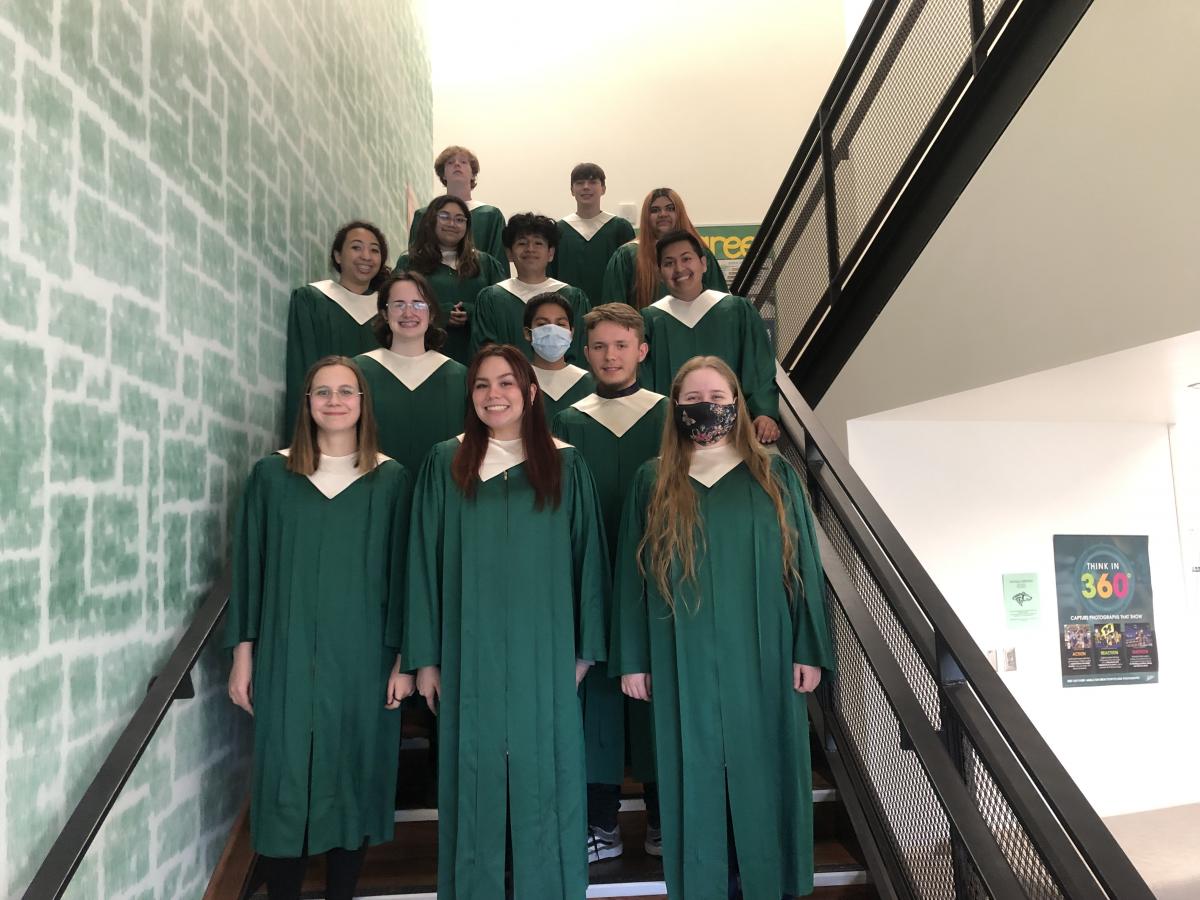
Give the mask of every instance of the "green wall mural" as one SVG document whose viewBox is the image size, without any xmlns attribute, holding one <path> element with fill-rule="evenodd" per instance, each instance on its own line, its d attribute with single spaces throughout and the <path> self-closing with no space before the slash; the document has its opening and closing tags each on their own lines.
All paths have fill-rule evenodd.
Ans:
<svg viewBox="0 0 1200 900">
<path fill-rule="evenodd" d="M 0 402 L 0 788 L 0 894 L 19 894 L 223 563 L 234 505 L 252 460 L 278 445 L 287 301 L 291 286 L 326 277 L 327 243 L 342 220 L 362 216 L 382 225 L 396 252 L 406 239 L 408 187 L 426 187 L 432 154 L 430 68 L 414 0 L 175 2 L 171 0 L 20 0 L 0 6 Z M 225 698 L 226 662 L 212 649 L 195 671 L 197 698 L 173 707 L 71 887 L 75 897 L 200 897 L 244 796 L 248 724 Z"/>
</svg>

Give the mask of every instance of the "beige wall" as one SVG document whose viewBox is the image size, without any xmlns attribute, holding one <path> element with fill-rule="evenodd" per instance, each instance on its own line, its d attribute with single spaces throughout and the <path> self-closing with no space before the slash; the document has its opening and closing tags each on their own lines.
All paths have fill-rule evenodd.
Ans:
<svg viewBox="0 0 1200 900">
<path fill-rule="evenodd" d="M 1196 251 L 1196 211 L 1200 206 L 1200 180 L 1194 175 L 1200 154 L 1200 84 L 1193 72 L 1194 49 L 1200 37 L 1200 6 L 1189 0 L 1161 0 L 1147 4 L 1115 0 L 1093 5 L 961 197 L 817 409 L 833 435 L 844 442 L 846 420 L 1156 341 L 1200 329 L 1200 255 Z"/>
<path fill-rule="evenodd" d="M 605 207 L 616 213 L 622 200 L 639 205 L 648 190 L 665 184 L 681 192 L 696 223 L 760 222 L 844 52 L 846 23 L 843 0 L 749 0 L 745 2 L 613 0 L 602 4 L 532 0 L 517 5 L 467 0 L 454 5 L 472 25 L 462 35 L 442 4 L 427 4 L 434 87 L 434 142 L 437 149 L 453 142 L 471 147 L 483 162 L 476 198 L 497 205 L 508 214 L 530 208 L 558 217 L 574 209 L 568 183 L 570 167 L 583 160 L 601 163 L 610 178 Z M 425 202 L 438 186 L 432 175 Z"/>
</svg>

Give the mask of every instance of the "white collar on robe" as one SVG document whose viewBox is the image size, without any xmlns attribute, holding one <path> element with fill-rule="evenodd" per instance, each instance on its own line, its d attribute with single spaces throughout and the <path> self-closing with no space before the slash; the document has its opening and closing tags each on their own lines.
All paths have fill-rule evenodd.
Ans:
<svg viewBox="0 0 1200 900">
<path fill-rule="evenodd" d="M 613 398 L 603 398 L 593 393 L 571 405 L 592 418 L 619 438 L 660 402 L 664 396 L 643 388 L 634 394 Z"/>
<path fill-rule="evenodd" d="M 615 218 L 613 214 L 602 211 L 592 218 L 584 218 L 573 212 L 562 219 L 587 241 L 591 240 L 605 224 Z"/>
<path fill-rule="evenodd" d="M 445 265 L 451 269 L 457 271 L 458 254 L 457 251 L 447 250 L 441 250 L 442 264 Z"/>
<path fill-rule="evenodd" d="M 526 455 L 522 439 L 501 440 L 489 437 L 488 446 L 478 472 L 479 479 L 485 482 L 524 462 Z M 557 449 L 572 446 L 554 437 L 554 443 Z M 456 439 L 461 443 L 465 435 L 459 434 Z"/>
<path fill-rule="evenodd" d="M 718 481 L 744 461 L 731 439 L 727 444 L 707 448 L 695 447 L 689 467 L 689 477 L 711 489 Z"/>
<path fill-rule="evenodd" d="M 541 390 L 553 399 L 557 401 L 583 377 L 587 374 L 586 370 L 573 365 L 569 364 L 562 369 L 554 370 L 542 369 L 534 365 L 533 369 Z"/>
<path fill-rule="evenodd" d="M 472 199 L 467 201 L 466 200 L 467 206 L 469 211 L 473 211 L 479 208 L 484 206 L 488 206 L 489 204 Z"/>
<path fill-rule="evenodd" d="M 569 285 L 552 278 L 548 278 L 537 284 L 529 284 L 521 281 L 517 278 L 513 277 L 497 283 L 496 286 L 514 295 L 526 304 L 535 296 L 542 293 L 554 293 Z"/>
<path fill-rule="evenodd" d="M 318 462 L 317 471 L 305 477 L 328 499 L 332 499 L 360 478 L 369 473 L 357 467 L 357 452 L 346 456 L 337 457 L 321 454 Z M 285 448 L 276 452 L 285 457 L 290 456 L 290 448 Z M 382 454 L 377 454 L 378 465 L 390 458 Z"/>
<path fill-rule="evenodd" d="M 364 324 L 372 319 L 377 313 L 377 291 L 364 295 L 355 294 L 331 279 L 310 284 L 336 303 L 360 325 Z"/>
<path fill-rule="evenodd" d="M 380 347 L 363 355 L 376 361 L 393 375 L 410 391 L 416 390 L 435 372 L 445 363 L 450 359 L 434 350 L 428 350 L 418 356 L 412 357 L 399 354 L 389 349 Z"/>
<path fill-rule="evenodd" d="M 714 306 L 729 294 L 710 289 L 701 293 L 698 297 L 691 301 L 683 301 L 669 294 L 652 304 L 653 307 L 663 310 L 690 329 L 695 327 Z"/>
</svg>

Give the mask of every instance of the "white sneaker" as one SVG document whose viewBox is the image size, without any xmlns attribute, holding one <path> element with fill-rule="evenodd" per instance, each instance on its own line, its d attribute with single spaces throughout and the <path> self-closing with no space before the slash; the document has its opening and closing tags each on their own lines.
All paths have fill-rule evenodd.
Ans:
<svg viewBox="0 0 1200 900">
<path fill-rule="evenodd" d="M 645 852 L 649 855 L 657 857 L 662 857 L 663 853 L 662 848 L 662 839 L 661 828 L 655 828 L 647 825 L 644 847 Z"/>
<path fill-rule="evenodd" d="M 619 826 L 610 831 L 594 826 L 589 826 L 587 846 L 589 864 L 622 855 L 623 849 Z"/>
</svg>

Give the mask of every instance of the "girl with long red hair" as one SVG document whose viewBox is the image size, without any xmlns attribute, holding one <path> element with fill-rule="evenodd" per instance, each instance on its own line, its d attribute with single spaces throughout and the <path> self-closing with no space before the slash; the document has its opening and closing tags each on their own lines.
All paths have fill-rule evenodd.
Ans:
<svg viewBox="0 0 1200 900">
<path fill-rule="evenodd" d="M 504 895 L 506 824 L 511 827 L 514 896 L 584 900 L 587 884 L 584 741 L 577 689 L 590 664 L 605 657 L 605 599 L 609 585 L 609 565 L 595 484 L 576 449 L 551 437 L 537 382 L 525 355 L 510 345 L 488 345 L 473 359 L 467 375 L 468 400 L 464 434 L 433 447 L 422 468 L 414 495 L 402 657 L 407 668 L 417 668 L 417 688 L 439 717 L 439 897 L 443 900 L 493 900 Z"/>
</svg>

